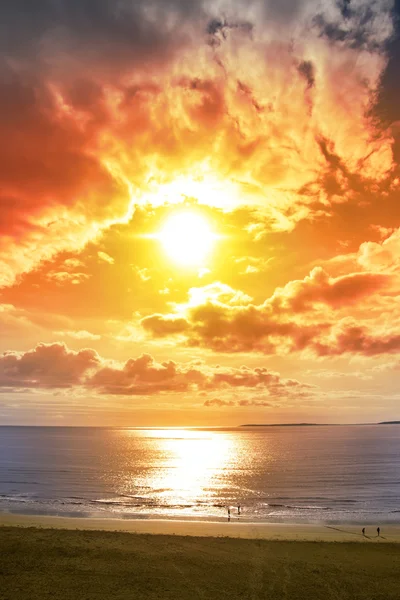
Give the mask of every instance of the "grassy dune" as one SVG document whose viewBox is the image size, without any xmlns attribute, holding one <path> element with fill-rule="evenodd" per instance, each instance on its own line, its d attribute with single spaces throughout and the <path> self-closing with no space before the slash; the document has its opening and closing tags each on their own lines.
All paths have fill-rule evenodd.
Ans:
<svg viewBox="0 0 400 600">
<path fill-rule="evenodd" d="M 110 532 L 27 529 L 14 527 L 0 527 L 0 600 L 7 600 L 107 600 L 186 600 L 230 599 L 307 600 L 319 599 L 328 600 L 400 600 L 400 544 L 297 542 L 140 535 Z"/>
</svg>

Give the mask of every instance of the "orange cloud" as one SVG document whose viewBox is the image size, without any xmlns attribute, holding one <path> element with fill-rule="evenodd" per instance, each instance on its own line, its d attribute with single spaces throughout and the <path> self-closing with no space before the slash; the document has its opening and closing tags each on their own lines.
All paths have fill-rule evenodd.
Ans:
<svg viewBox="0 0 400 600">
<path fill-rule="evenodd" d="M 320 356 L 335 356 L 348 353 L 357 354 L 361 354 L 365 356 L 377 356 L 383 354 L 396 354 L 400 349 L 400 332 L 370 332 L 366 327 L 344 322 L 333 328 L 331 338 L 326 341 L 315 340 L 313 343 L 313 350 Z"/>
<path fill-rule="evenodd" d="M 391 277 L 385 274 L 363 272 L 332 278 L 321 268 L 315 268 L 305 279 L 289 282 L 284 288 L 277 288 L 272 296 L 259 305 L 253 304 L 250 298 L 226 286 L 218 283 L 202 288 L 195 288 L 189 291 L 190 299 L 187 305 L 180 306 L 178 314 L 156 314 L 142 319 L 141 325 L 154 338 L 160 338 L 175 334 L 183 335 L 187 344 L 224 352 L 244 352 L 255 351 L 271 354 L 281 351 L 297 351 L 309 348 L 321 355 L 330 353 L 321 341 L 329 335 L 337 322 L 331 311 L 347 310 L 386 288 L 389 293 Z M 331 353 L 359 352 L 369 354 L 368 344 L 345 344 L 341 336 L 332 341 Z M 381 344 L 382 351 L 391 345 Z"/>
<path fill-rule="evenodd" d="M 390 0 L 372 2 L 228 0 L 221 2 L 170 0 L 115 2 L 111 0 L 51 0 L 36 3 L 34 14 L 25 0 L 0 4 L 0 25 L 13 35 L 0 43 L 4 60 L 0 66 L 0 134 L 5 142 L 0 150 L 0 308 L 1 350 L 33 348 L 39 339 L 47 343 L 25 352 L 8 352 L 0 356 L 3 389 L 61 389 L 60 394 L 102 395 L 126 396 L 189 395 L 215 406 L 277 406 L 281 397 L 296 399 L 314 393 L 308 386 L 267 369 L 237 367 L 243 360 L 234 353 L 253 353 L 251 367 L 270 355 L 273 368 L 296 377 L 301 365 L 330 358 L 329 372 L 346 372 L 346 361 L 357 354 L 359 362 L 399 351 L 400 312 L 398 308 L 400 193 L 398 126 L 389 120 L 396 117 L 396 54 L 391 50 L 395 21 Z M 192 271 L 173 263 L 156 236 L 171 213 L 193 207 L 207 219 L 219 238 L 205 264 Z M 229 366 L 210 367 L 194 360 L 210 356 L 207 351 L 224 354 Z M 75 352 L 54 340 L 68 339 Z M 383 88 L 391 71 L 394 85 Z M 108 352 L 121 362 L 103 359 Z M 150 355 L 160 351 L 160 363 Z M 80 350 L 87 343 L 98 349 Z M 183 362 L 189 349 L 191 362 Z"/>
<path fill-rule="evenodd" d="M 17 3 L 0 10 L 1 23 L 16 36 L 7 49 L 8 63 L 2 67 L 0 131 L 7 144 L 0 153 L 2 187 L 0 231 L 4 231 L 0 245 L 1 285 L 10 285 L 21 272 L 26 272 L 62 250 L 80 248 L 114 222 L 127 218 L 134 202 L 141 204 L 162 197 L 164 187 L 177 180 L 206 182 L 201 203 L 218 203 L 218 193 L 208 194 L 211 179 L 237 190 L 224 208 L 251 204 L 257 206 L 274 229 L 291 230 L 299 220 L 313 216 L 316 202 L 325 207 L 351 197 L 358 182 L 365 181 L 372 187 L 387 179 L 393 167 L 391 132 L 366 114 L 376 94 L 386 62 L 386 45 L 393 32 L 391 9 L 386 2 L 361 2 L 343 12 L 338 4 L 320 4 L 310 0 L 293 4 L 291 11 L 259 1 L 244 4 L 231 0 L 222 7 L 174 0 L 153 2 L 151 12 L 144 1 L 126 4 L 117 11 L 112 1 L 72 0 L 42 4 L 34 19 Z M 188 194 L 184 184 L 175 197 Z"/>
<path fill-rule="evenodd" d="M 290 282 L 283 288 L 278 288 L 266 303 L 276 311 L 284 310 L 296 313 L 308 310 L 312 310 L 317 303 L 325 304 L 333 308 L 352 305 L 388 286 L 391 278 L 385 274 L 367 273 L 363 272 L 350 274 L 335 278 L 331 278 L 321 267 L 315 267 L 305 279 Z"/>
</svg>

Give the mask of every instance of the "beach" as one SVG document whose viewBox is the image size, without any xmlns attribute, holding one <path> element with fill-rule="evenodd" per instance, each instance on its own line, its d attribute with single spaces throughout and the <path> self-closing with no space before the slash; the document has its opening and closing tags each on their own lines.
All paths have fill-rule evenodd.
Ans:
<svg viewBox="0 0 400 600">
<path fill-rule="evenodd" d="M 168 535 L 206 537 L 219 537 L 290 541 L 352 542 L 359 542 L 400 543 L 400 525 L 385 525 L 379 537 L 375 527 L 367 527 L 365 537 L 358 525 L 351 524 L 335 525 L 316 524 L 250 523 L 241 523 L 233 520 L 229 522 L 215 522 L 184 520 L 141 519 L 117 519 L 77 518 L 46 516 L 36 516 L 1 513 L 0 518 L 0 526 L 11 526 L 45 528 L 126 532 L 135 534 Z"/>
<path fill-rule="evenodd" d="M 50 428 L 7 430 L 0 439 L 0 557 L 0 600 L 129 600 L 309 600 L 400 600 L 400 531 L 398 497 L 398 439 L 395 435 L 383 437 L 379 427 L 366 430 L 353 428 L 321 430 L 258 432 L 227 431 L 179 432 L 56 429 Z M 383 448 L 377 472 L 375 447 Z M 326 439 L 336 451 L 335 458 L 327 450 Z M 365 442 L 361 453 L 360 436 Z M 271 454 L 277 459 L 269 464 Z M 311 451 L 313 459 L 305 460 Z"/>
<path fill-rule="evenodd" d="M 364 539 L 359 544 L 356 529 L 349 528 L 348 532 L 330 530 L 316 526 L 252 526 L 248 524 L 144 521 L 122 521 L 11 516 L 2 515 L 0 530 L 0 600 L 26 600 L 50 598 L 54 600 L 177 600 L 284 600 L 400 600 L 400 546 L 388 541 L 398 540 L 399 530 L 389 528 L 380 541 Z"/>
</svg>

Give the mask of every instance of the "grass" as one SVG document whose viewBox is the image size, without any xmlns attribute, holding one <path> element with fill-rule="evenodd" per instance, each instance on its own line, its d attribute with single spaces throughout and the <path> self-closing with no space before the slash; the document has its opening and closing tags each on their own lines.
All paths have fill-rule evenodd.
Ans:
<svg viewBox="0 0 400 600">
<path fill-rule="evenodd" d="M 140 535 L 121 533 L 35 529 L 35 528 L 0 527 L 0 600 L 7 600 L 128 600 L 196 600 L 223 599 L 313 600 L 400 600 L 400 545 L 392 544 L 297 542 L 274 542 L 262 540 L 251 540 Z"/>
</svg>

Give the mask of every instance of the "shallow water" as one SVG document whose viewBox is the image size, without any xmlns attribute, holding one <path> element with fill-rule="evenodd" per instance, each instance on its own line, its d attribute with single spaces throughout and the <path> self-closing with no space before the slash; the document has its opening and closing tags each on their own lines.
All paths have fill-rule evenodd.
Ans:
<svg viewBox="0 0 400 600">
<path fill-rule="evenodd" d="M 201 430 L 14 427 L 0 427 L 0 511 L 40 514 L 129 518 L 182 518 L 215 520 L 226 519 L 227 507 L 231 507 L 232 519 L 239 519 L 237 505 L 242 505 L 240 519 L 244 521 L 354 523 L 400 522 L 400 426 L 375 425 L 365 426 L 276 427 Z"/>
</svg>

